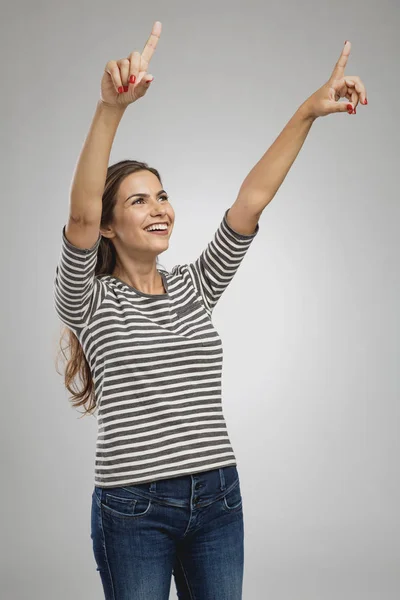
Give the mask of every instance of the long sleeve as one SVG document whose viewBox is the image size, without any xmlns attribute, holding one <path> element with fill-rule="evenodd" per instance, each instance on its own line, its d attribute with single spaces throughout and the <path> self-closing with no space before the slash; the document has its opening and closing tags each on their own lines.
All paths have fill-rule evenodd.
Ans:
<svg viewBox="0 0 400 600">
<path fill-rule="evenodd" d="M 247 235 L 239 234 L 230 227 L 227 221 L 227 214 L 230 209 L 227 209 L 214 237 L 196 260 L 188 265 L 189 269 L 196 284 L 196 286 L 210 315 L 222 294 L 232 280 L 253 240 L 259 231 L 259 224 L 257 223 L 254 233 Z"/>
<path fill-rule="evenodd" d="M 93 247 L 89 249 L 82 249 L 75 246 L 66 238 L 65 232 L 66 226 L 64 226 L 62 232 L 62 240 L 61 251 L 54 281 L 54 301 L 56 312 L 61 321 L 76 333 L 88 325 L 91 318 L 107 294 L 107 289 L 104 283 L 95 277 L 95 270 L 97 259 L 97 253 L 101 238 L 101 234 Z"/>
</svg>

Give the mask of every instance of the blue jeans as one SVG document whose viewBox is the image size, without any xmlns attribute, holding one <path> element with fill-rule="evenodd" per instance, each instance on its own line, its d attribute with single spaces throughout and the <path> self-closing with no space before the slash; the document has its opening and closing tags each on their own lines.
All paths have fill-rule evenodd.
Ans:
<svg viewBox="0 0 400 600">
<path fill-rule="evenodd" d="M 95 487 L 92 495 L 91 532 L 94 556 L 101 579 L 106 600 L 168 600 L 173 574 L 179 600 L 241 600 L 244 564 L 244 525 L 240 484 L 236 466 L 227 466 L 212 470 L 140 484 L 109 488 Z"/>
</svg>

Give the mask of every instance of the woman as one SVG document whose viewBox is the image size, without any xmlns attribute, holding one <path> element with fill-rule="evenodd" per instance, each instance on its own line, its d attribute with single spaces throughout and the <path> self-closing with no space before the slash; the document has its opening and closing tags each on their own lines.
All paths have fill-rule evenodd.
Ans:
<svg viewBox="0 0 400 600">
<path fill-rule="evenodd" d="M 107 167 L 113 139 L 126 107 L 145 95 L 152 80 L 147 71 L 161 33 L 161 23 L 156 22 L 142 54 L 133 51 L 127 59 L 107 62 L 101 85 L 101 96 L 77 166 L 71 191 L 69 220 L 62 233 L 62 248 L 54 285 L 56 311 L 69 332 L 71 353 L 65 376 L 66 388 L 75 395 L 75 407 L 89 402 L 85 414 L 98 409 L 98 429 L 91 525 L 93 548 L 106 599 L 121 600 L 168 600 L 173 573 L 179 598 L 203 600 L 239 600 L 242 596 L 244 557 L 244 524 L 239 477 L 221 406 L 222 342 L 211 321 L 213 308 L 235 274 L 259 229 L 259 217 L 277 192 L 317 116 L 348 110 L 354 115 L 359 101 L 366 104 L 365 88 L 359 77 L 343 76 L 351 45 L 346 43 L 329 81 L 303 103 L 268 151 L 247 176 L 232 207 L 225 212 L 213 239 L 194 263 L 175 266 L 170 273 L 157 267 L 157 256 L 167 249 L 176 217 L 157 170 L 140 161 L 126 160 Z M 70 385 L 78 373 L 84 385 L 80 392 L 74 392 Z M 338 101 L 342 96 L 351 101 L 346 105 Z"/>
</svg>

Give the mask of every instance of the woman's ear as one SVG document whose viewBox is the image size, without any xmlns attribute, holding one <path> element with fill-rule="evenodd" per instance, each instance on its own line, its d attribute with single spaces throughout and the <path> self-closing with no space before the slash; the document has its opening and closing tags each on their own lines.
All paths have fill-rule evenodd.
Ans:
<svg viewBox="0 0 400 600">
<path fill-rule="evenodd" d="M 110 225 L 106 227 L 100 227 L 99 231 L 102 236 L 107 238 L 110 239 L 115 237 L 115 233 Z"/>
</svg>

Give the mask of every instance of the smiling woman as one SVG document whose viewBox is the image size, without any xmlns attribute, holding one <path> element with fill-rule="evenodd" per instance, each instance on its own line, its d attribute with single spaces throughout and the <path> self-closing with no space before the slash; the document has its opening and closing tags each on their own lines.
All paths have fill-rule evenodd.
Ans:
<svg viewBox="0 0 400 600">
<path fill-rule="evenodd" d="M 124 176 L 119 185 L 113 209 L 113 220 L 106 226 L 102 223 L 100 229 L 102 235 L 110 241 L 116 252 L 116 265 L 113 273 L 133 287 L 146 293 L 150 293 L 160 285 L 160 276 L 157 270 L 156 259 L 157 255 L 167 250 L 175 219 L 175 213 L 165 190 L 160 188 L 159 176 L 146 169 L 141 169 Z M 165 223 L 167 227 L 166 231 L 158 232 L 149 232 L 146 228 L 157 223 Z M 155 244 L 150 241 L 159 237 L 162 241 Z M 143 230 L 149 235 L 143 236 Z"/>
<path fill-rule="evenodd" d="M 176 217 L 157 170 L 142 162 L 127 160 L 108 166 L 111 146 L 125 106 L 146 93 L 146 69 L 157 44 L 161 24 L 156 22 L 142 56 L 134 51 L 129 58 L 107 63 L 101 86 L 102 97 L 76 169 L 71 195 L 70 217 L 62 233 L 62 245 L 54 283 L 55 308 L 69 335 L 70 358 L 65 371 L 65 386 L 73 396 L 73 406 L 84 406 L 86 415 L 97 411 L 98 424 L 91 517 L 91 532 L 94 554 L 107 598 L 168 598 L 173 572 L 179 597 L 217 597 L 221 600 L 240 600 L 243 574 L 243 517 L 238 472 L 222 409 L 222 342 L 212 323 L 212 311 L 238 269 L 259 228 L 246 235 L 234 230 L 230 224 L 239 218 L 237 228 L 242 227 L 240 212 L 224 213 L 214 235 L 195 261 L 176 265 L 170 272 L 158 268 L 158 256 L 168 248 Z M 185 554 L 179 555 L 178 540 L 188 532 L 191 518 L 196 526 L 203 520 L 203 530 L 194 542 L 212 549 L 214 570 L 207 568 L 207 557 L 188 563 Z M 135 547 L 136 534 L 142 526 L 144 539 L 149 540 L 148 547 Z M 201 557 L 201 548 L 193 547 L 187 556 Z M 205 515 L 198 520 L 197 511 Z"/>
<path fill-rule="evenodd" d="M 158 255 L 167 249 L 174 225 L 175 213 L 157 170 L 142 162 L 126 159 L 108 167 L 111 145 L 123 112 L 118 108 L 145 94 L 145 70 L 157 43 L 161 25 L 156 23 L 142 56 L 133 51 L 131 58 L 108 63 L 102 82 L 102 98 L 78 162 L 71 193 L 70 217 L 62 232 L 62 246 L 54 283 L 55 308 L 69 335 L 70 356 L 65 371 L 65 386 L 73 396 L 73 406 L 84 406 L 86 415 L 97 411 L 98 426 L 92 500 L 91 531 L 94 552 L 106 597 L 168 597 L 173 572 L 180 598 L 193 588 L 192 597 L 240 600 L 243 572 L 243 514 L 236 460 L 222 411 L 222 342 L 211 320 L 214 308 L 237 271 L 259 228 L 244 236 L 229 224 L 240 216 L 235 208 L 228 222 L 226 210 L 212 238 L 195 261 L 176 265 L 170 272 L 158 268 Z M 189 565 L 184 555 L 178 556 L 178 541 L 189 528 L 182 515 L 184 497 L 189 518 L 198 523 L 196 511 L 205 512 L 201 543 L 213 548 L 213 555 L 220 563 L 203 578 L 200 563 Z M 136 549 L 130 528 L 144 527 L 143 539 L 150 540 L 148 548 Z M 170 513 L 166 517 L 165 504 L 170 499 Z M 115 96 L 121 82 L 125 93 Z M 154 493 L 156 484 L 160 487 L 158 499 Z M 231 556 L 225 552 L 227 538 Z M 161 552 L 154 552 L 154 539 Z M 165 527 L 171 522 L 171 536 Z M 198 549 L 191 556 L 200 556 Z"/>
<path fill-rule="evenodd" d="M 97 413 L 98 426 L 92 499 L 91 532 L 94 553 L 107 598 L 169 598 L 171 573 L 174 573 L 179 598 L 241 600 L 244 559 L 244 527 L 242 501 L 235 453 L 230 441 L 222 406 L 222 341 L 212 322 L 213 310 L 237 272 L 259 230 L 259 217 L 280 188 L 316 118 L 347 110 L 355 115 L 358 102 L 367 103 L 365 86 L 358 76 L 344 76 L 351 45 L 346 42 L 328 81 L 303 102 L 272 145 L 247 176 L 232 207 L 224 212 L 212 238 L 194 261 L 175 265 L 169 272 L 158 268 L 158 256 L 168 248 L 176 217 L 157 170 L 142 162 L 127 160 L 108 166 L 113 139 L 126 107 L 146 95 L 152 78 L 147 71 L 160 37 L 161 23 L 155 22 L 143 51 L 107 63 L 101 80 L 100 100 L 77 166 L 72 188 L 69 220 L 62 233 L 61 251 L 54 282 L 54 300 L 57 313 L 69 334 L 71 355 L 65 371 L 65 386 L 72 393 L 75 407 L 83 405 L 87 414 Z"/>
</svg>

